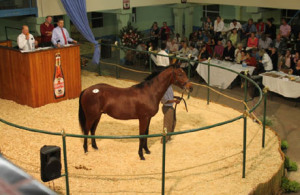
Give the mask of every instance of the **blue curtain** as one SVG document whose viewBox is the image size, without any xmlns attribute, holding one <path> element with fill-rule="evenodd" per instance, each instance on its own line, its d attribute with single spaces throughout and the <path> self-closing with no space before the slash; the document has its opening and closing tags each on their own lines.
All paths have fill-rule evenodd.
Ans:
<svg viewBox="0 0 300 195">
<path fill-rule="evenodd" d="M 73 23 L 81 34 L 89 41 L 94 44 L 95 49 L 94 52 L 93 59 L 93 63 L 94 63 L 98 64 L 100 59 L 100 48 L 98 42 L 96 41 L 91 29 L 89 25 L 89 23 L 86 10 L 86 0 L 61 0 L 62 3 L 68 15 Z"/>
</svg>

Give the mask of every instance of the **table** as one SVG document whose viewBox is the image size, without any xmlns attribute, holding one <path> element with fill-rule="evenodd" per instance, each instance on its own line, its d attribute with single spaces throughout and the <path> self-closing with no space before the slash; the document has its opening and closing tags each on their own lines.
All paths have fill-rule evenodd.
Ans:
<svg viewBox="0 0 300 195">
<path fill-rule="evenodd" d="M 38 49 L 36 51 L 23 53 L 16 49 L 9 47 L 0 46 L 0 98 L 11 100 L 23 105 L 27 105 L 33 107 L 39 107 L 49 103 L 53 103 L 68 99 L 79 97 L 81 90 L 81 78 L 80 55 L 80 45 L 72 45 L 72 46 L 60 48 Z M 56 59 L 56 54 L 60 52 L 61 60 L 61 65 L 64 76 L 64 90 L 65 94 L 64 97 L 57 98 L 54 94 L 54 78 Z"/>
<path fill-rule="evenodd" d="M 270 91 L 277 93 L 285 97 L 290 98 L 299 98 L 300 96 L 300 77 L 298 76 L 293 75 L 289 75 L 285 73 L 281 72 L 273 71 L 272 72 L 268 72 L 266 73 L 260 74 L 263 78 L 263 85 L 269 88 Z"/>
<path fill-rule="evenodd" d="M 218 67 L 210 66 L 210 86 L 214 86 L 219 88 L 224 89 L 228 88 L 238 75 L 237 74 L 230 71 L 219 68 Z M 244 67 L 240 64 L 232 63 L 234 62 L 223 61 L 212 59 L 211 64 L 220 66 L 233 70 L 237 72 L 249 71 L 249 74 L 252 75 L 255 68 L 255 67 L 250 66 Z M 204 63 L 208 63 L 208 61 L 204 61 L 204 62 L 198 64 L 198 66 L 196 70 L 201 77 L 206 81 L 206 84 L 208 81 L 208 65 L 202 64 Z"/>
</svg>

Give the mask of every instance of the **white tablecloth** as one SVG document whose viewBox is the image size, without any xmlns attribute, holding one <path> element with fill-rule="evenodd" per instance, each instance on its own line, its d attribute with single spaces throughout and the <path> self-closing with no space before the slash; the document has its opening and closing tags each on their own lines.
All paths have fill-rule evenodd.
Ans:
<svg viewBox="0 0 300 195">
<path fill-rule="evenodd" d="M 218 88 L 224 89 L 228 88 L 230 85 L 238 75 L 235 73 L 216 67 L 211 66 L 210 69 L 210 85 L 213 86 L 220 87 Z M 215 60 L 211 60 L 211 64 L 212 64 L 228 68 L 235 71 L 240 72 L 247 70 L 248 70 L 250 75 L 252 75 L 255 68 L 255 67 L 250 66 L 244 67 L 243 68 L 241 64 L 236 64 L 231 62 Z M 208 82 L 208 65 L 203 64 L 199 63 L 197 68 L 196 70 L 201 77 L 207 82 Z M 204 61 L 204 63 L 209 63 L 206 61 Z"/>
<path fill-rule="evenodd" d="M 297 82 L 289 80 L 288 78 L 284 78 L 285 76 L 294 77 L 295 77 L 296 81 L 298 81 L 300 82 L 300 80 L 299 76 L 289 75 L 286 74 L 282 72 L 278 72 L 272 71 L 271 73 L 281 76 L 276 78 L 266 75 L 267 73 L 260 74 L 263 78 L 263 85 L 269 88 L 270 91 L 277 93 L 285 97 L 290 98 L 299 98 L 300 96 L 300 83 Z"/>
</svg>

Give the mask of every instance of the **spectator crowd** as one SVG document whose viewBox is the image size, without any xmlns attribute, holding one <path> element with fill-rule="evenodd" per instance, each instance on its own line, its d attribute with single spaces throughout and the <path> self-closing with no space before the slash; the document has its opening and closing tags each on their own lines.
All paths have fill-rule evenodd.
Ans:
<svg viewBox="0 0 300 195">
<path fill-rule="evenodd" d="M 180 35 L 172 32 L 165 21 L 160 29 L 156 21 L 154 22 L 150 31 L 150 41 L 147 46 L 153 50 L 162 49 L 165 54 L 173 53 L 182 56 L 190 56 L 200 62 L 205 61 L 209 58 L 214 58 L 220 60 L 230 61 L 234 63 L 255 67 L 254 75 L 273 70 L 286 72 L 290 74 L 300 75 L 300 62 L 299 58 L 300 44 L 300 32 L 295 36 L 292 32 L 291 26 L 287 22 L 285 18 L 281 19 L 281 24 L 278 29 L 274 24 L 274 19 L 270 18 L 265 21 L 261 19 L 255 23 L 253 19 L 249 19 L 244 25 L 235 19 L 231 21 L 228 27 L 226 27 L 222 18 L 219 15 L 214 22 L 210 18 L 206 18 L 201 28 L 195 31 L 188 36 L 180 37 Z"/>
</svg>

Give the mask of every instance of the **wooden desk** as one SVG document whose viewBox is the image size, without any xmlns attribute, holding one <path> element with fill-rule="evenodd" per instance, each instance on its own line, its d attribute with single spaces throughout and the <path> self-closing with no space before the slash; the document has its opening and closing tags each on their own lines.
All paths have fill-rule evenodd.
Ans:
<svg viewBox="0 0 300 195">
<path fill-rule="evenodd" d="M 73 46 L 61 48 L 54 48 L 27 53 L 22 53 L 18 50 L 11 48 L 0 46 L 0 98 L 12 100 L 20 104 L 27 105 L 33 107 L 39 107 L 49 103 L 53 103 L 72 98 L 79 97 L 81 90 L 81 78 L 80 55 L 79 45 L 73 45 Z M 65 83 L 65 96 L 55 100 L 53 82 L 55 67 L 55 53 L 60 53 L 61 59 L 61 64 L 64 75 Z"/>
</svg>

